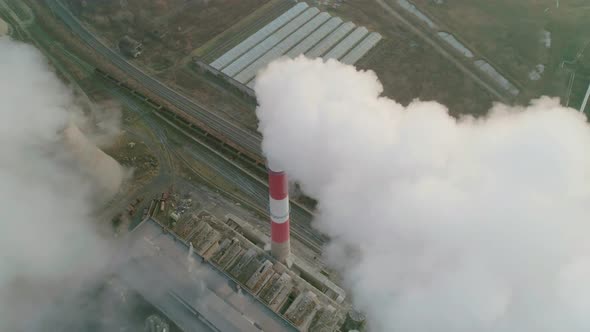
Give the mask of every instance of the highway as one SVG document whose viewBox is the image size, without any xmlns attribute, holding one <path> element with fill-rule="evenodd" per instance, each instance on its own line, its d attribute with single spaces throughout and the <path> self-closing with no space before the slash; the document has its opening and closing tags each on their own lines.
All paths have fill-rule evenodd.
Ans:
<svg viewBox="0 0 590 332">
<path fill-rule="evenodd" d="M 226 138 L 250 154 L 258 157 L 262 156 L 260 136 L 242 129 L 235 124 L 211 111 L 202 105 L 177 92 L 158 80 L 152 77 L 126 60 L 122 55 L 111 49 L 100 41 L 58 0 L 45 0 L 45 2 L 54 13 L 76 34 L 88 45 L 103 57 L 128 75 L 128 77 L 138 82 L 152 93 L 166 100 L 186 115 L 187 119 L 193 119 L 210 129 L 216 134 Z"/>
</svg>

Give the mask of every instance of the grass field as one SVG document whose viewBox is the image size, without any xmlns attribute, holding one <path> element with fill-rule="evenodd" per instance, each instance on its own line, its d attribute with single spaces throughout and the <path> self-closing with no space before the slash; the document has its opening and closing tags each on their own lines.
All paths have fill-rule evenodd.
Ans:
<svg viewBox="0 0 590 332">
<path fill-rule="evenodd" d="M 104 0 L 99 3 L 93 2 L 84 8 L 77 6 L 82 0 L 69 0 L 70 7 L 92 30 L 112 47 L 116 48 L 117 41 L 125 34 L 143 42 L 144 51 L 140 57 L 131 61 L 188 96 L 195 98 L 221 115 L 251 130 L 256 130 L 256 120 L 254 112 L 254 106 L 233 95 L 228 95 L 223 89 L 219 89 L 204 78 L 190 71 L 187 66 L 195 50 L 203 46 L 214 37 L 235 26 L 236 23 L 248 18 L 257 17 L 259 7 L 275 9 L 279 5 L 290 4 L 285 0 L 221 0 L 199 1 L 173 0 L 128 0 L 125 8 L 120 7 L 120 0 Z M 167 32 L 163 38 L 155 38 L 151 33 L 153 27 L 159 27 Z M 210 48 L 220 51 L 222 46 L 209 43 Z M 232 43 L 227 39 L 217 39 L 223 43 Z"/>
<path fill-rule="evenodd" d="M 126 5 L 122 6 L 120 1 L 108 0 L 93 3 L 85 7 L 81 6 L 82 0 L 70 0 L 70 6 L 77 14 L 98 31 L 100 35 L 114 45 L 125 34 L 143 42 L 145 51 L 141 58 L 149 65 L 152 57 L 156 57 L 153 62 L 158 63 L 156 67 L 161 68 L 163 63 L 167 62 L 165 58 L 176 64 L 179 60 L 189 57 L 193 51 L 205 45 L 207 41 L 220 34 L 254 12 L 260 7 L 266 4 L 270 0 L 225 0 L 203 1 L 169 0 L 126 0 Z M 158 38 L 159 34 L 164 36 Z M 158 30 L 158 34 L 153 33 Z"/>
<path fill-rule="evenodd" d="M 572 87 L 570 96 L 569 101 L 569 106 L 576 109 L 580 109 L 581 106 L 589 85 L 590 83 L 590 76 L 580 75 L 576 75 L 572 83 Z"/>
<path fill-rule="evenodd" d="M 534 89 L 528 93 L 559 93 L 548 88 L 562 60 L 573 59 L 586 42 L 590 41 L 590 35 L 581 32 L 590 32 L 590 2 L 586 0 L 573 0 L 567 1 L 545 0 L 451 0 L 438 4 L 430 0 L 412 0 L 416 5 L 435 20 L 443 28 L 456 35 L 478 53 L 487 59 L 520 85 Z M 546 69 L 543 82 L 530 82 L 528 74 L 538 64 L 544 64 Z M 544 31 L 550 32 L 551 45 L 548 49 L 544 43 Z"/>
<path fill-rule="evenodd" d="M 422 43 L 420 39 L 402 27 L 373 0 L 346 1 L 338 8 L 329 9 L 331 13 L 383 34 L 384 38 L 378 45 L 356 64 L 358 68 L 375 70 L 384 87 L 384 94 L 403 104 L 407 104 L 416 98 L 423 100 L 436 100 L 446 105 L 452 114 L 469 114 L 480 115 L 485 113 L 489 108 L 493 100 L 486 91 L 466 76 L 450 62 L 441 56 L 430 46 Z"/>
</svg>

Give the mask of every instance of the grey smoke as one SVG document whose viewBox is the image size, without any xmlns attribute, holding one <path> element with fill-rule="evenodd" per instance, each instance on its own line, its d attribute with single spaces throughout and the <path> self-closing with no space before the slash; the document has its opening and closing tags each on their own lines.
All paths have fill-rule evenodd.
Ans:
<svg viewBox="0 0 590 332">
<path fill-rule="evenodd" d="M 414 101 L 405 107 L 381 95 L 383 89 L 375 74 L 354 69 L 336 62 L 300 58 L 275 61 L 257 77 L 256 89 L 258 104 L 259 129 L 263 136 L 263 149 L 268 158 L 281 165 L 304 190 L 319 201 L 319 215 L 314 224 L 333 239 L 326 250 L 327 260 L 341 272 L 355 304 L 368 315 L 372 331 L 419 332 L 490 332 L 557 331 L 580 332 L 590 330 L 590 242 L 587 237 L 590 232 L 590 129 L 583 114 L 560 106 L 558 100 L 545 97 L 535 100 L 525 107 L 494 106 L 485 118 L 451 118 L 446 107 L 435 102 Z"/>
<path fill-rule="evenodd" d="M 87 300 L 80 297 L 96 279 L 101 277 L 110 255 L 110 243 L 100 236 L 91 214 L 96 207 L 95 200 L 98 189 L 94 180 L 80 164 L 72 161 L 77 158 L 64 142 L 63 132 L 79 115 L 73 93 L 57 79 L 40 53 L 30 46 L 0 36 L 0 167 L 0 331 L 52 331 L 69 330 L 63 326 L 82 319 L 81 304 L 94 299 L 87 293 Z"/>
</svg>

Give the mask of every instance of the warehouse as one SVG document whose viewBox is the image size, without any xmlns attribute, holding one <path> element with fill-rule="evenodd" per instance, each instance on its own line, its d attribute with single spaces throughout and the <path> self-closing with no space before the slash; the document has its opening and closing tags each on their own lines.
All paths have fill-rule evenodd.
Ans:
<svg viewBox="0 0 590 332">
<path fill-rule="evenodd" d="M 366 28 L 343 20 L 302 2 L 295 4 L 283 13 L 251 35 L 227 50 L 220 56 L 209 63 L 202 63 L 197 60 L 199 66 L 217 75 L 222 75 L 241 90 L 253 95 L 252 91 L 257 73 L 273 61 L 283 56 L 294 58 L 301 55 L 311 58 L 336 59 L 352 66 L 375 47 L 382 38 L 378 32 L 371 32 Z M 248 86 L 245 89 L 239 86 Z"/>
</svg>

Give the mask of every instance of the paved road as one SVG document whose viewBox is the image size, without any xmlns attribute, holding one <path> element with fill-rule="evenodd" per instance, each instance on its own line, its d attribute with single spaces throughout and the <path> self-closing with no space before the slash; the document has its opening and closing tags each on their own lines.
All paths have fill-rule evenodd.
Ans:
<svg viewBox="0 0 590 332">
<path fill-rule="evenodd" d="M 245 130 L 237 125 L 209 110 L 204 106 L 175 91 L 156 79 L 152 77 L 126 60 L 122 55 L 106 46 L 97 38 L 58 0 L 45 0 L 46 3 L 57 16 L 75 33 L 87 44 L 99 54 L 123 71 L 132 79 L 138 82 L 151 92 L 166 100 L 183 112 L 188 118 L 192 118 L 201 122 L 216 133 L 225 137 L 252 154 L 258 156 L 262 156 L 260 136 Z"/>
<path fill-rule="evenodd" d="M 440 55 L 447 59 L 469 77 L 484 88 L 484 89 L 504 103 L 509 103 L 509 99 L 505 97 L 504 93 L 499 92 L 499 90 L 485 81 L 481 79 L 474 69 L 468 68 L 462 61 L 457 59 L 457 57 L 451 54 L 420 28 L 408 20 L 395 9 L 383 0 L 375 0 L 383 9 L 428 44 L 432 46 Z"/>
</svg>

